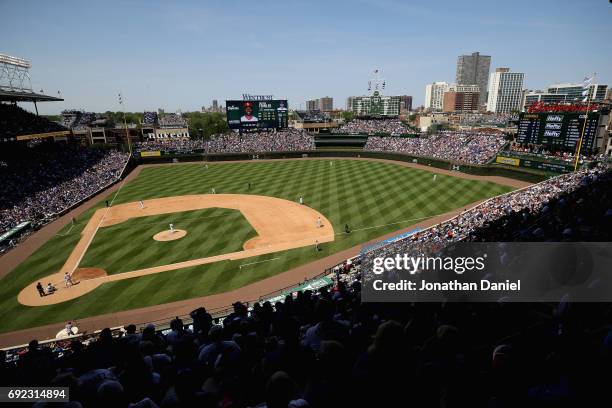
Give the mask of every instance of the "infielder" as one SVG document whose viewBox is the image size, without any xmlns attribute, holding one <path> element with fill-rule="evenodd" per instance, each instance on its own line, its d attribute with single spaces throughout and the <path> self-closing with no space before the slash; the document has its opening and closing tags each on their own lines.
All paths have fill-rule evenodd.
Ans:
<svg viewBox="0 0 612 408">
<path fill-rule="evenodd" d="M 303 196 L 300 196 L 299 198 L 299 202 L 302 206 L 304 202 Z"/>
<path fill-rule="evenodd" d="M 141 200 L 139 201 L 140 205 L 140 208 L 143 209 L 144 209 L 144 204 L 143 200 Z"/>
<path fill-rule="evenodd" d="M 71 275 L 67 272 L 65 272 L 64 279 L 65 283 L 65 287 L 67 288 L 73 285 L 73 283 L 71 279 Z"/>
<path fill-rule="evenodd" d="M 317 228 L 321 228 L 322 226 L 322 222 L 320 217 L 317 217 L 317 222 L 316 220 Z"/>
</svg>

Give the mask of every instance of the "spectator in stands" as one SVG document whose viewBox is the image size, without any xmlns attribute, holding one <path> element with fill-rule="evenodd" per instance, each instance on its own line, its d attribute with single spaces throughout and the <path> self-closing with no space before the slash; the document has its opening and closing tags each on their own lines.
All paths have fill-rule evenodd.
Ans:
<svg viewBox="0 0 612 408">
<path fill-rule="evenodd" d="M 472 164 L 484 164 L 493 159 L 506 142 L 503 137 L 495 134 L 471 132 L 454 132 L 447 131 L 427 137 L 412 138 L 400 137 L 385 137 L 369 136 L 365 146 L 364 150 L 395 152 L 399 152 L 417 156 L 437 158 L 450 161 Z"/>
<path fill-rule="evenodd" d="M 233 133 L 214 135 L 208 140 L 194 140 L 186 138 L 151 140 L 139 143 L 134 146 L 135 151 L 161 151 L 183 153 L 203 152 L 210 153 L 253 153 L 315 150 L 314 137 L 303 130 L 285 129 L 275 132 L 252 133 L 241 135 Z"/>
<path fill-rule="evenodd" d="M 32 147 L 20 144 L 8 146 L 0 154 L 7 166 L 0 167 L 0 177 L 4 181 L 0 186 L 0 234 L 6 232 L 24 222 L 30 222 L 34 228 L 41 226 L 71 207 L 102 190 L 118 180 L 129 158 L 128 154 L 110 150 L 88 148 L 51 142 L 52 143 L 39 143 Z"/>
<path fill-rule="evenodd" d="M 332 129 L 332 133 L 367 134 L 387 134 L 393 136 L 399 136 L 399 135 L 411 133 L 410 128 L 403 124 L 403 122 L 398 119 L 382 119 L 378 120 L 360 119 L 355 119 L 349 122 L 348 122 L 337 128 Z"/>
<path fill-rule="evenodd" d="M 51 121 L 46 118 L 29 112 L 21 108 L 16 105 L 0 103 L 0 139 L 4 139 L 11 140 L 20 135 L 26 135 L 37 134 L 61 131 L 67 131 L 66 127 Z"/>
</svg>

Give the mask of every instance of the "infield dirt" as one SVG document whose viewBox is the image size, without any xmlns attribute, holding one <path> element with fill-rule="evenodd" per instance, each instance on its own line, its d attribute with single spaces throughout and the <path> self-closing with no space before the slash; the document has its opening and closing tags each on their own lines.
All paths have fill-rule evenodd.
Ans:
<svg viewBox="0 0 612 408">
<path fill-rule="evenodd" d="M 238 194 L 204 194 L 161 198 L 146 200 L 143 208 L 136 202 L 121 204 L 97 210 L 81 233 L 81 238 L 62 267 L 58 272 L 29 284 L 18 294 L 18 300 L 21 304 L 29 306 L 41 306 L 59 303 L 79 297 L 93 290 L 103 283 L 147 275 L 225 260 L 234 260 L 307 246 L 334 240 L 334 229 L 326 217 L 310 207 L 286 200 L 272 197 Z M 64 276 L 66 272 L 72 275 L 78 271 L 78 266 L 99 228 L 119 224 L 132 218 L 211 208 L 215 207 L 239 210 L 258 234 L 243 245 L 245 250 L 111 275 L 106 274 L 79 281 L 72 279 L 79 283 L 69 287 L 64 286 Z M 44 284 L 51 282 L 58 290 L 51 295 L 41 297 L 35 288 L 39 280 Z M 316 222 L 319 217 L 321 221 L 321 226 Z"/>
</svg>

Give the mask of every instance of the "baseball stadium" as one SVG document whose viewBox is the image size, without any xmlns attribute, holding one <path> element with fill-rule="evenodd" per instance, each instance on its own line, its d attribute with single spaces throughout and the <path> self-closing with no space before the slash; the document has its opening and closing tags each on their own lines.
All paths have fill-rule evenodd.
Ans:
<svg viewBox="0 0 612 408">
<path fill-rule="evenodd" d="M 11 402 L 22 390 L 54 391 L 22 398 L 38 407 L 60 400 L 69 407 L 273 407 L 402 406 L 413 400 L 416 406 L 596 406 L 609 374 L 599 376 L 612 361 L 609 264 L 612 221 L 611 103 L 592 78 L 584 78 L 584 102 L 555 96 L 506 112 L 412 109 L 412 96 L 390 95 L 377 67 L 364 95 L 349 98 L 346 109 L 332 109 L 330 97 L 307 101 L 307 110 L 287 98 L 228 91 L 227 99 L 200 111 L 126 110 L 126 95 L 118 93 L 119 112 L 66 108 L 56 115 L 40 114 L 54 104 L 71 105 L 70 98 L 32 89 L 30 59 L 0 53 L 0 331 L 0 403 Z M 478 105 L 478 84 L 461 84 L 446 93 L 454 102 L 469 87 L 471 101 Z M 456 290 L 472 280 L 499 288 L 485 294 Z M 459 259 L 469 272 L 445 269 L 446 261 Z M 416 295 L 415 282 L 435 288 Z M 422 261 L 411 272 L 406 259 Z M 494 74 L 509 75 L 508 67 Z"/>
</svg>

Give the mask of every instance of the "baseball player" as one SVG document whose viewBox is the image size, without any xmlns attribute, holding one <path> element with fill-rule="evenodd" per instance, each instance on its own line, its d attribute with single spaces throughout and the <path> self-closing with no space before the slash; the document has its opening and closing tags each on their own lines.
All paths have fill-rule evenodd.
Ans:
<svg viewBox="0 0 612 408">
<path fill-rule="evenodd" d="M 65 287 L 67 288 L 73 285 L 73 283 L 71 279 L 71 275 L 67 272 L 65 272 L 64 279 L 65 283 Z"/>
<path fill-rule="evenodd" d="M 174 233 L 175 232 L 174 227 L 174 226 L 171 222 L 169 225 L 170 233 Z"/>
<path fill-rule="evenodd" d="M 437 174 L 434 174 L 433 179 L 434 183 L 435 182 L 437 178 Z"/>
<path fill-rule="evenodd" d="M 317 217 L 317 222 L 316 220 L 317 228 L 321 228 L 322 226 L 322 222 L 320 217 Z"/>
<path fill-rule="evenodd" d="M 143 200 L 140 200 L 139 202 L 141 210 L 142 209 L 144 209 L 144 204 Z"/>
<path fill-rule="evenodd" d="M 302 206 L 304 203 L 304 201 L 303 196 L 300 196 L 299 198 L 299 202 Z"/>
<path fill-rule="evenodd" d="M 315 242 L 315 250 L 316 252 L 320 251 L 320 247 L 319 242 L 317 239 Z"/>
</svg>

